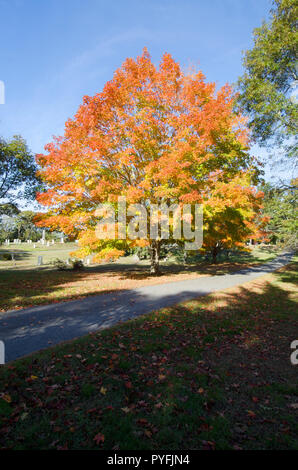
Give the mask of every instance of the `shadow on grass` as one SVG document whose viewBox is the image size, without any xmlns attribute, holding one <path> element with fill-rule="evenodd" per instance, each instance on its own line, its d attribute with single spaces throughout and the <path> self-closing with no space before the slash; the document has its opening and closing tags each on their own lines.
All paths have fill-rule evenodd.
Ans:
<svg viewBox="0 0 298 470">
<path fill-rule="evenodd" d="M 232 291 L 201 298 L 147 315 L 107 330 L 32 356 L 16 364 L 16 371 L 7 369 L 7 374 L 3 376 L 4 391 L 12 396 L 14 412 L 1 437 L 1 445 L 22 448 L 47 448 L 67 445 L 68 449 L 89 448 L 118 449 L 224 449 L 295 448 L 295 410 L 289 406 L 293 401 L 294 368 L 289 361 L 289 344 L 295 332 L 294 323 L 296 308 L 287 286 L 255 281 L 248 288 L 240 287 Z M 98 446 L 93 438 L 100 431 L 105 439 Z M 114 309 L 123 314 L 123 303 L 118 300 Z M 293 282 L 292 267 L 286 282 Z M 24 418 L 24 403 L 31 419 Z M 73 309 L 70 313 L 77 322 L 77 312 Z M 140 298 L 134 295 L 131 299 L 132 305 Z M 28 387 L 28 377 L 32 374 L 34 378 Z M 102 386 L 106 392 L 101 394 Z"/>
<path fill-rule="evenodd" d="M 206 275 L 223 275 L 238 270 L 244 265 L 235 263 L 225 263 L 214 265 L 203 263 L 199 265 L 185 266 L 174 265 L 162 266 L 162 274 L 156 278 L 150 275 L 148 266 L 125 264 L 116 264 L 91 266 L 82 271 L 60 271 L 44 266 L 33 269 L 0 269 L 0 309 L 12 309 L 19 305 L 24 307 L 50 302 L 55 298 L 55 293 L 61 292 L 57 299 L 61 301 L 79 298 L 83 296 L 100 294 L 119 289 L 126 289 L 125 283 L 127 282 L 129 289 L 133 287 L 133 281 L 137 281 L 136 287 L 149 280 L 151 284 L 158 284 L 178 280 L 170 277 L 186 274 L 197 276 Z"/>
<path fill-rule="evenodd" d="M 17 308 L 71 300 L 80 299 L 87 296 L 123 291 L 144 286 L 148 280 L 152 286 L 183 280 L 175 277 L 183 274 L 196 276 L 207 275 L 223 276 L 227 274 L 246 274 L 250 272 L 262 273 L 263 265 L 255 264 L 251 266 L 238 263 L 225 263 L 213 265 L 206 263 L 188 266 L 171 265 L 162 267 L 163 271 L 162 276 L 152 277 L 148 271 L 148 266 L 119 264 L 115 263 L 89 267 L 82 271 L 61 271 L 50 269 L 45 266 L 35 270 L 19 269 L 6 271 L 0 270 L 0 307 L 3 311 Z"/>
<path fill-rule="evenodd" d="M 4 248 L 0 248 L 0 261 L 3 261 L 4 255 L 10 255 L 10 259 L 8 260 L 11 260 L 11 256 L 13 253 L 15 261 L 19 260 L 23 260 L 28 259 L 31 255 L 32 254 L 28 251 L 26 251 L 19 249 L 13 249 L 8 250 Z"/>
<path fill-rule="evenodd" d="M 3 313 L 0 320 L 2 339 L 6 342 L 8 360 L 18 357 L 49 345 L 81 336 L 94 331 L 110 327 L 116 323 L 125 321 L 159 309 L 172 307 L 173 305 L 209 294 L 209 289 L 198 287 L 197 283 L 187 284 L 188 288 L 177 293 L 174 283 L 169 283 L 163 289 L 161 284 L 157 290 L 142 288 L 135 290 L 130 289 L 104 293 L 98 296 L 88 296 L 83 299 L 38 306 L 26 309 Z M 233 308 L 237 306 L 245 312 L 249 307 L 260 303 L 261 294 L 252 294 L 244 288 L 239 288 L 239 293 L 228 298 L 228 309 L 233 303 Z M 284 295 L 287 300 L 287 293 L 269 284 L 267 289 L 272 289 L 272 296 L 276 296 L 280 292 L 279 303 Z M 200 298 L 193 304 L 203 305 L 213 301 L 211 296 L 204 298 Z M 267 299 L 268 305 L 263 307 L 271 308 L 272 304 L 270 297 L 271 293 L 265 289 L 263 296 Z M 183 304 L 182 309 L 187 310 L 188 306 Z M 88 294 L 95 294 L 98 292 L 91 292 Z M 247 320 L 244 314 L 243 320 Z"/>
</svg>

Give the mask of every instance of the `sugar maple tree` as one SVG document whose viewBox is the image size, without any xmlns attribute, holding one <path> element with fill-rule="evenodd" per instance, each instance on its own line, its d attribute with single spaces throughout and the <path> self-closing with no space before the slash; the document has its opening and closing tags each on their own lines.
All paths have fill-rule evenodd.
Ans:
<svg viewBox="0 0 298 470">
<path fill-rule="evenodd" d="M 71 236 L 79 239 L 79 249 L 76 254 L 81 257 L 96 252 L 96 259 L 107 258 L 113 259 L 122 254 L 127 245 L 149 244 L 152 256 L 152 272 L 158 272 L 159 249 L 164 240 L 99 240 L 95 234 L 96 210 L 99 204 L 108 201 L 113 204 L 118 196 L 125 196 L 128 203 L 170 203 L 202 203 L 209 221 L 205 228 L 211 230 L 212 217 L 218 217 L 217 203 L 228 218 L 229 210 L 223 211 L 223 206 L 227 205 L 239 213 L 247 230 L 240 232 L 236 241 L 243 241 L 255 230 L 254 219 L 260 205 L 260 199 L 251 186 L 257 178 L 257 172 L 247 151 L 248 139 L 245 123 L 240 115 L 233 112 L 233 92 L 227 84 L 216 92 L 214 83 L 206 83 L 205 78 L 201 72 L 184 73 L 178 63 L 168 53 L 164 55 L 158 68 L 153 64 L 145 48 L 143 54 L 135 60 L 129 57 L 115 73 L 112 80 L 107 82 L 102 92 L 92 97 L 86 95 L 74 118 L 66 122 L 64 136 L 57 138 L 45 147 L 47 153 L 37 157 L 41 176 L 47 185 L 47 190 L 38 195 L 39 202 L 49 207 L 49 213 L 40 217 L 39 224 L 61 230 Z M 220 237 L 227 239 L 228 235 L 221 224 Z"/>
</svg>

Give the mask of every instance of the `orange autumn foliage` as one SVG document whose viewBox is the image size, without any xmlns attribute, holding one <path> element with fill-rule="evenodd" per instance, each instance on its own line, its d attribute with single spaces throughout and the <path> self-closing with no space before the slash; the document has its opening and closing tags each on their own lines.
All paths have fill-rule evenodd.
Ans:
<svg viewBox="0 0 298 470">
<path fill-rule="evenodd" d="M 129 57 L 115 73 L 112 80 L 106 83 L 101 93 L 85 97 L 74 118 L 66 122 L 64 136 L 56 138 L 45 147 L 46 153 L 37 157 L 40 169 L 39 174 L 47 184 L 47 190 L 38 195 L 38 201 L 49 208 L 49 213 L 41 216 L 38 224 L 61 230 L 67 234 L 79 237 L 79 255 L 112 250 L 115 255 L 123 250 L 123 242 L 109 243 L 96 239 L 94 232 L 95 212 L 99 203 L 115 200 L 116 196 L 126 196 L 128 203 L 149 201 L 155 203 L 174 201 L 181 203 L 204 203 L 210 216 L 212 207 L 227 203 L 240 206 L 250 204 L 248 218 L 251 225 L 260 205 L 251 185 L 258 178 L 254 163 L 248 153 L 248 134 L 243 117 L 233 111 L 234 98 L 231 87 L 227 85 L 216 91 L 215 84 L 206 82 L 201 71 L 185 74 L 169 53 L 164 55 L 158 68 L 153 64 L 146 48 L 143 54 L 135 60 Z"/>
</svg>

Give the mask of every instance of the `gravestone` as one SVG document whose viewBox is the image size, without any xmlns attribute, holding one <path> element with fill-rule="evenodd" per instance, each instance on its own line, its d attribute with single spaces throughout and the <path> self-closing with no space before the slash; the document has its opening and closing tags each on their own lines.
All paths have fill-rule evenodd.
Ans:
<svg viewBox="0 0 298 470">
<path fill-rule="evenodd" d="M 37 262 L 38 266 L 41 266 L 43 263 L 43 257 L 42 256 L 38 256 L 38 264 Z"/>
</svg>

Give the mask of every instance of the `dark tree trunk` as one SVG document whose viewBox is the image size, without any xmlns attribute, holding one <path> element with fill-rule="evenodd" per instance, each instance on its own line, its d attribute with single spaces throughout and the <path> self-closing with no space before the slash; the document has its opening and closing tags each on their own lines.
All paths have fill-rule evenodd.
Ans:
<svg viewBox="0 0 298 470">
<path fill-rule="evenodd" d="M 151 248 L 150 246 L 151 252 L 151 264 L 150 273 L 153 275 L 159 275 L 160 273 L 159 265 L 160 253 L 160 242 L 155 240 L 154 239 L 151 243 Z"/>
<path fill-rule="evenodd" d="M 218 248 L 216 245 L 214 248 L 213 246 L 212 253 L 212 263 L 215 264 L 217 263 Z"/>
</svg>

